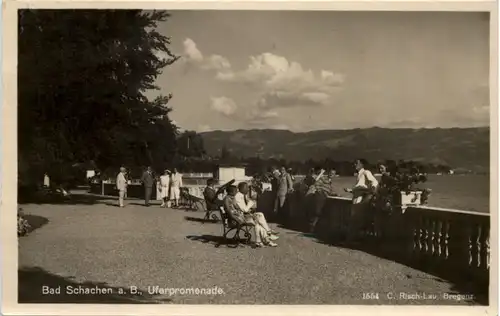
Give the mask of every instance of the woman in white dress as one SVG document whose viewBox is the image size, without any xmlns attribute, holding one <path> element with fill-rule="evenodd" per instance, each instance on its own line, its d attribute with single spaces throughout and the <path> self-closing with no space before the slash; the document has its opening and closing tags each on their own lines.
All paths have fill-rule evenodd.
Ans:
<svg viewBox="0 0 500 316">
<path fill-rule="evenodd" d="M 161 207 L 168 207 L 169 201 L 169 197 L 170 177 L 170 172 L 169 170 L 165 170 L 163 175 L 161 176 L 160 177 L 160 195 L 162 202 Z"/>
<path fill-rule="evenodd" d="M 170 178 L 171 182 L 170 187 L 170 198 L 174 203 L 174 207 L 179 207 L 180 192 L 180 188 L 183 186 L 182 181 L 182 175 L 178 172 L 176 168 L 174 168 L 173 172 Z"/>
</svg>

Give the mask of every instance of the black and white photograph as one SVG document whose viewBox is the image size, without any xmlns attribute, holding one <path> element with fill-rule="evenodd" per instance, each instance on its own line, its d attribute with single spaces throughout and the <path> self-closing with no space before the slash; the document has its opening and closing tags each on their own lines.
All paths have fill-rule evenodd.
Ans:
<svg viewBox="0 0 500 316">
<path fill-rule="evenodd" d="M 17 40 L 16 104 L 8 104 L 16 111 L 17 235 L 7 240 L 16 250 L 17 269 L 8 274 L 17 275 L 17 304 L 81 304 L 254 305 L 281 306 L 412 305 L 488 307 L 497 301 L 489 295 L 497 283 L 491 276 L 497 234 L 490 230 L 492 213 L 497 213 L 497 192 L 490 187 L 497 177 L 491 140 L 498 118 L 491 116 L 497 100 L 492 98 L 492 23 L 492 11 L 256 10 L 140 8 L 134 8 L 21 8 L 16 10 Z"/>
</svg>

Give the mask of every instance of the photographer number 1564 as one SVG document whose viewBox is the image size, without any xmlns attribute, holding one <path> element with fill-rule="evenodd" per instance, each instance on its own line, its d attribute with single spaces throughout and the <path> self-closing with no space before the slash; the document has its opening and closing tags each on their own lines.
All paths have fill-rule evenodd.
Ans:
<svg viewBox="0 0 500 316">
<path fill-rule="evenodd" d="M 369 293 L 363 293 L 363 300 L 377 300 L 379 299 L 379 295 L 380 294 L 371 292 Z"/>
</svg>

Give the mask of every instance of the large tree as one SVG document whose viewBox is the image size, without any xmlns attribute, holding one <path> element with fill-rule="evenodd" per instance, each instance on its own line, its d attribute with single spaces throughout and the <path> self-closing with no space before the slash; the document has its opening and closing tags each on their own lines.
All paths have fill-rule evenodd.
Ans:
<svg viewBox="0 0 500 316">
<path fill-rule="evenodd" d="M 159 160 L 168 161 L 175 155 L 177 128 L 168 117 L 170 110 L 167 104 L 172 95 L 162 96 L 150 101 L 145 94 L 146 90 L 156 89 L 155 80 L 164 68 L 180 58 L 169 50 L 170 39 L 156 31 L 157 24 L 166 20 L 169 15 L 162 11 L 145 12 L 140 10 L 21 10 L 19 14 L 18 76 L 19 166 L 20 178 L 28 174 L 37 176 L 42 172 L 49 171 L 56 175 L 61 167 L 71 163 L 94 160 L 100 169 L 125 165 L 147 165 Z"/>
</svg>

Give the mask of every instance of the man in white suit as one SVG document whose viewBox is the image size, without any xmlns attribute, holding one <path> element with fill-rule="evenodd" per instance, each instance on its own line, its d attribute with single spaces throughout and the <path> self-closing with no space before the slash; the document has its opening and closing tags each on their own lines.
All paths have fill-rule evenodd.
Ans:
<svg viewBox="0 0 500 316">
<path fill-rule="evenodd" d="M 127 170 L 123 167 L 121 167 L 116 180 L 116 187 L 119 192 L 119 207 L 124 207 L 124 199 L 126 195 L 127 189 L 127 184 L 128 186 L 127 180 L 125 176 Z"/>
</svg>

